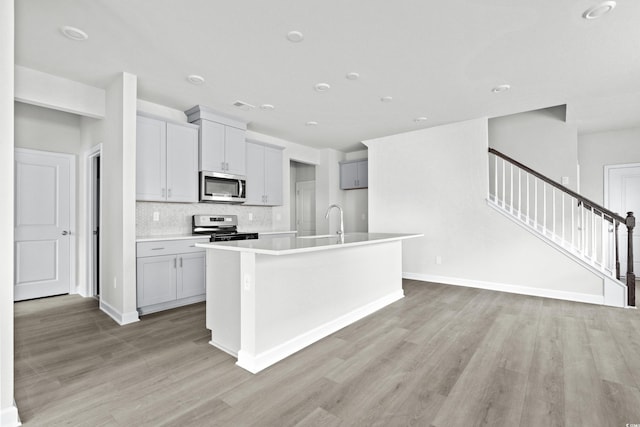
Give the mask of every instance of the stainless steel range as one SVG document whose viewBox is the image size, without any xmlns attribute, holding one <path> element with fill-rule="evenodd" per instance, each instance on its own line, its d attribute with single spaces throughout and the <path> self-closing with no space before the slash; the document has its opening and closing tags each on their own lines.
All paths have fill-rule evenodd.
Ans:
<svg viewBox="0 0 640 427">
<path fill-rule="evenodd" d="M 197 235 L 210 235 L 210 241 L 226 241 L 237 240 L 258 239 L 258 233 L 242 233 L 237 231 L 237 215 L 193 215 L 192 220 L 192 234 Z"/>
</svg>

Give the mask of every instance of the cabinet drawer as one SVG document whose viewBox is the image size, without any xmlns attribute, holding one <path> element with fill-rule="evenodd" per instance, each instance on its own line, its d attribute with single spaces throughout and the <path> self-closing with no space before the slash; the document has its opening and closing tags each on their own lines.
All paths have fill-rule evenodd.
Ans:
<svg viewBox="0 0 640 427">
<path fill-rule="evenodd" d="M 209 238 L 205 238 L 178 240 L 163 240 L 143 242 L 137 242 L 137 257 L 157 256 L 183 253 L 200 252 L 204 251 L 203 248 L 194 247 L 196 243 L 205 243 L 209 242 Z"/>
</svg>

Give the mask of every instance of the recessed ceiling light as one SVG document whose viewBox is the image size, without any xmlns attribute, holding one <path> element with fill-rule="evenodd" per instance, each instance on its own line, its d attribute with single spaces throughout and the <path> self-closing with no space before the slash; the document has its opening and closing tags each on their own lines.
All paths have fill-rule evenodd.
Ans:
<svg viewBox="0 0 640 427">
<path fill-rule="evenodd" d="M 319 83 L 314 86 L 314 87 L 317 92 L 325 92 L 329 90 L 330 89 L 330 85 L 327 83 Z"/>
<path fill-rule="evenodd" d="M 393 98 L 392 96 L 385 96 L 380 98 L 380 101 L 386 103 L 390 102 L 394 99 Z"/>
<path fill-rule="evenodd" d="M 417 123 L 422 122 L 427 120 L 427 117 L 421 116 L 423 117 L 418 117 L 414 119 L 414 123 L 415 122 Z"/>
<path fill-rule="evenodd" d="M 510 90 L 511 86 L 507 84 L 504 84 L 494 87 L 492 90 L 493 93 L 499 93 L 504 92 Z"/>
<path fill-rule="evenodd" d="M 304 35 L 299 31 L 291 31 L 287 33 L 287 39 L 291 42 L 296 43 L 300 42 L 304 39 Z"/>
<path fill-rule="evenodd" d="M 191 75 L 187 76 L 187 80 L 191 83 L 195 85 L 200 85 L 204 83 L 205 81 L 205 79 L 201 76 L 197 75 L 193 74 L 195 75 Z"/>
<path fill-rule="evenodd" d="M 359 73 L 355 72 L 351 72 L 346 74 L 346 78 L 349 80 L 358 80 L 360 76 Z"/>
<path fill-rule="evenodd" d="M 600 18 L 601 17 L 615 8 L 617 2 L 613 1 L 605 1 L 586 10 L 583 14 L 583 18 L 588 20 Z"/>
<path fill-rule="evenodd" d="M 88 34 L 81 30 L 77 28 L 69 26 L 64 26 L 60 28 L 60 30 L 64 36 L 70 39 L 78 41 L 83 41 L 88 39 Z"/>
<path fill-rule="evenodd" d="M 274 105 L 270 104 L 263 104 L 259 107 L 263 110 L 274 110 Z"/>
<path fill-rule="evenodd" d="M 307 126 L 317 126 L 318 124 L 318 122 L 314 121 L 309 121 L 304 124 Z"/>
</svg>

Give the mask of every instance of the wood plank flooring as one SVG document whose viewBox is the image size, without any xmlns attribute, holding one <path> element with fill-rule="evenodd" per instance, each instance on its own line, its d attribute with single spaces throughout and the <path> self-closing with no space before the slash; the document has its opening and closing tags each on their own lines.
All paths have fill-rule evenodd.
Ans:
<svg viewBox="0 0 640 427">
<path fill-rule="evenodd" d="M 623 426 L 627 423 L 640 423 L 640 311 L 620 309 L 407 280 L 403 281 L 406 298 L 338 332 L 254 376 L 234 365 L 235 359 L 209 345 L 204 303 L 142 317 L 141 322 L 121 327 L 99 311 L 96 300 L 67 296 L 15 303 L 15 340 L 16 400 L 24 426 L 354 426 Z"/>
</svg>

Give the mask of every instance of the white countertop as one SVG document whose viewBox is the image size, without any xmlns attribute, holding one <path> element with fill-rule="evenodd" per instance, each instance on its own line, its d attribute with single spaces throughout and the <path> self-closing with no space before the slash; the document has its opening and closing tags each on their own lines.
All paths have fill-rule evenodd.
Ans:
<svg viewBox="0 0 640 427">
<path fill-rule="evenodd" d="M 162 241 L 169 240 L 178 240 L 205 239 L 209 237 L 206 235 L 184 235 L 166 235 L 158 236 L 159 235 L 152 236 L 136 236 L 136 242 Z"/>
<path fill-rule="evenodd" d="M 279 237 L 275 236 L 267 239 L 245 240 L 222 242 L 198 243 L 195 246 L 210 249 L 214 249 L 243 252 L 251 252 L 260 254 L 275 255 L 284 255 L 318 251 L 323 250 L 331 250 L 346 247 L 365 245 L 422 237 L 423 234 L 370 233 L 369 233 L 346 233 L 343 239 L 336 235 L 316 238 L 285 236 Z"/>
</svg>

